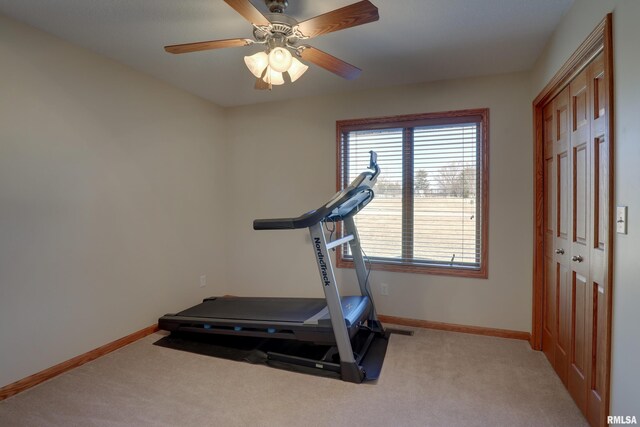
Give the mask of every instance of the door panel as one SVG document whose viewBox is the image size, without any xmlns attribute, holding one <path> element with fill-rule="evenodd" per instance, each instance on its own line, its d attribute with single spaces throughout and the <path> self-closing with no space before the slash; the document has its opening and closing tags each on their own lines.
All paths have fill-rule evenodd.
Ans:
<svg viewBox="0 0 640 427">
<path fill-rule="evenodd" d="M 557 174 L 557 204 L 558 208 L 557 217 L 557 222 L 558 226 L 557 231 L 557 237 L 561 239 L 561 245 L 569 247 L 568 242 L 569 232 L 568 228 L 569 220 L 569 201 L 568 197 L 569 193 L 569 160 L 568 153 L 566 151 L 558 153 L 557 158 L 558 169 Z"/>
<path fill-rule="evenodd" d="M 571 345 L 571 284 L 569 260 L 570 256 L 572 220 L 571 215 L 571 171 L 569 86 L 557 95 L 555 99 L 544 109 L 544 122 L 553 132 L 545 131 L 545 146 L 550 151 L 545 153 L 546 204 L 545 213 L 547 219 L 545 229 L 545 318 L 546 323 L 543 327 L 543 350 L 559 376 L 566 385 L 568 381 L 569 354 Z"/>
<path fill-rule="evenodd" d="M 570 366 L 568 371 L 568 389 L 580 409 L 585 413 L 588 387 L 586 362 L 590 357 L 591 338 L 587 331 L 590 331 L 590 320 L 587 306 L 589 283 L 589 266 L 590 250 L 588 242 L 592 233 L 588 222 L 591 220 L 590 197 L 589 191 L 591 179 L 591 169 L 589 165 L 591 160 L 590 130 L 592 101 L 587 68 L 577 75 L 570 84 L 572 130 L 570 137 L 572 172 L 572 215 L 571 260 L 570 266 L 572 282 L 571 333 Z"/>
<path fill-rule="evenodd" d="M 609 193 L 610 183 L 610 148 L 607 136 L 607 120 L 609 108 L 603 56 L 599 55 L 588 68 L 588 77 L 593 108 L 591 117 L 590 130 L 593 153 L 593 159 L 590 165 L 590 186 L 593 197 L 590 207 L 592 238 L 590 242 L 590 253 L 589 272 L 591 297 L 587 309 L 591 323 L 589 326 L 591 330 L 589 352 L 592 358 L 587 371 L 588 384 L 586 416 L 592 425 L 601 424 L 605 414 L 603 397 L 606 393 L 607 345 L 608 323 L 606 308 L 609 304 L 608 264 L 609 252 L 608 244 L 611 202 Z"/>
<path fill-rule="evenodd" d="M 604 250 L 606 237 L 606 212 L 607 208 L 606 197 L 608 185 L 607 179 L 608 175 L 608 171 L 603 166 L 608 161 L 608 145 L 603 137 L 595 138 L 594 157 L 594 166 L 593 170 L 594 178 L 594 207 L 593 211 L 594 225 L 594 248 Z"/>
<path fill-rule="evenodd" d="M 545 183 L 543 220 L 544 226 L 544 274 L 542 342 L 542 348 L 551 364 L 554 366 L 557 331 L 556 315 L 557 307 L 557 286 L 555 260 L 555 247 L 554 243 L 556 224 L 555 208 L 556 204 L 555 180 L 554 131 L 554 106 L 553 101 L 543 109 L 543 136 L 544 142 L 543 151 L 545 159 L 544 164 L 544 174 L 543 178 Z"/>
<path fill-rule="evenodd" d="M 594 283 L 592 288 L 593 292 L 593 302 L 592 309 L 594 314 L 591 352 L 592 356 L 589 373 L 590 379 L 590 383 L 589 392 L 587 396 L 587 418 L 592 425 L 597 425 L 601 417 L 603 409 L 603 398 L 606 389 L 605 378 L 606 343 L 605 339 L 606 335 L 606 322 L 605 312 L 606 302 L 604 298 L 605 294 L 605 288 L 597 283 Z"/>
<path fill-rule="evenodd" d="M 592 291 L 594 318 L 593 324 L 598 326 L 593 329 L 592 352 L 591 368 L 593 373 L 591 377 L 591 389 L 593 393 L 598 399 L 603 395 L 604 387 L 603 379 L 604 377 L 601 373 L 598 366 L 598 361 L 603 359 L 604 345 L 600 341 L 604 334 L 604 322 L 601 321 L 604 315 L 604 305 L 601 300 L 601 296 L 604 295 L 604 288 L 597 283 L 593 284 Z"/>
<path fill-rule="evenodd" d="M 588 175 L 588 162 L 587 143 L 573 148 L 573 191 L 574 189 L 573 206 L 574 217 L 573 226 L 573 242 L 581 244 L 586 250 L 587 234 L 587 225 L 588 203 L 587 197 Z"/>
<path fill-rule="evenodd" d="M 572 89 L 572 102 L 573 107 L 572 122 L 573 126 L 572 131 L 574 132 L 583 127 L 589 125 L 588 106 L 588 100 L 586 90 L 587 89 L 586 78 L 584 75 L 580 75 L 571 83 Z"/>
<path fill-rule="evenodd" d="M 554 214 L 555 198 L 555 190 L 554 185 L 555 179 L 554 172 L 554 157 L 552 156 L 545 160 L 544 171 L 544 176 L 546 188 L 545 203 L 546 207 L 545 212 L 545 236 L 551 243 L 550 248 L 552 247 L 554 234 L 555 224 L 556 223 Z M 548 251 L 548 256 L 553 257 L 553 251 Z"/>
<path fill-rule="evenodd" d="M 545 277 L 543 317 L 543 350 L 552 365 L 555 363 L 555 349 L 556 345 L 555 340 L 557 335 L 555 332 L 556 326 L 556 314 L 557 294 L 556 289 L 557 285 L 556 276 L 553 259 L 547 258 L 544 265 L 544 277 Z"/>
<path fill-rule="evenodd" d="M 587 312 L 586 308 L 587 300 L 587 278 L 584 277 L 574 272 L 572 284 L 572 306 L 571 310 L 572 314 L 571 329 L 571 361 L 569 370 L 568 387 L 570 392 L 580 409 L 585 413 L 586 407 L 586 385 L 585 381 L 586 375 L 586 365 L 589 353 L 587 350 Z"/>
<path fill-rule="evenodd" d="M 571 312 L 571 288 L 570 271 L 567 267 L 560 263 L 556 263 L 557 279 L 557 292 L 558 296 L 557 300 L 556 323 L 557 327 L 556 332 L 556 338 L 555 361 L 554 367 L 558 375 L 564 384 L 568 387 L 568 373 L 569 351 L 571 344 L 570 330 Z"/>
</svg>

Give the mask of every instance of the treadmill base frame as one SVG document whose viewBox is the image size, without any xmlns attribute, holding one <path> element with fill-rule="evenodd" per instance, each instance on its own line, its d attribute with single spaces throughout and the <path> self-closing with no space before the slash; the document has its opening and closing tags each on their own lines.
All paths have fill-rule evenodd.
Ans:
<svg viewBox="0 0 640 427">
<path fill-rule="evenodd" d="M 181 332 L 174 332 L 153 343 L 160 346 L 205 355 L 254 364 L 262 364 L 281 369 L 328 377 L 338 378 L 348 382 L 358 383 L 377 380 L 380 375 L 388 344 L 389 333 L 361 330 L 353 340 L 354 353 L 358 356 L 356 362 L 340 362 L 335 346 L 317 345 L 297 341 L 271 338 L 226 336 Z"/>
</svg>

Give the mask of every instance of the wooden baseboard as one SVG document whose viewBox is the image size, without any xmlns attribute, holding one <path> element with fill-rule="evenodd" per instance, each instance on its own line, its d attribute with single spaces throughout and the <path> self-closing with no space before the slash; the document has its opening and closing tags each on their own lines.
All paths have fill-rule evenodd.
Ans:
<svg viewBox="0 0 640 427">
<path fill-rule="evenodd" d="M 530 341 L 530 333 L 526 332 L 492 328 L 462 325 L 422 320 L 404 318 L 400 317 L 383 315 L 378 315 L 379 320 L 383 322 L 398 325 L 448 331 L 488 336 Z"/>
<path fill-rule="evenodd" d="M 22 379 L 0 388 L 0 401 L 37 385 L 54 377 L 123 347 L 155 332 L 159 330 L 156 324 L 148 327 L 78 356 Z"/>
</svg>

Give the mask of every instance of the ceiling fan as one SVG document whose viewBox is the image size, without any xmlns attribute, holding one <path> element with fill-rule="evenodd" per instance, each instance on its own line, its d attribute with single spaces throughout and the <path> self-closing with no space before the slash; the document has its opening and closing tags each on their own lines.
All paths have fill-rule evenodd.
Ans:
<svg viewBox="0 0 640 427">
<path fill-rule="evenodd" d="M 271 13 L 264 15 L 248 0 L 223 0 L 253 25 L 253 39 L 241 38 L 207 41 L 165 46 L 167 52 L 177 54 L 231 47 L 236 47 L 260 44 L 265 46 L 265 50 L 250 56 L 245 56 L 245 63 L 256 78 L 255 89 L 271 89 L 272 85 L 279 85 L 297 80 L 309 67 L 297 59 L 297 57 L 312 63 L 348 80 L 357 78 L 362 70 L 323 51 L 302 43 L 306 39 L 379 20 L 378 9 L 370 1 L 364 0 L 300 22 L 283 13 L 288 5 L 288 0 L 264 0 Z"/>
</svg>

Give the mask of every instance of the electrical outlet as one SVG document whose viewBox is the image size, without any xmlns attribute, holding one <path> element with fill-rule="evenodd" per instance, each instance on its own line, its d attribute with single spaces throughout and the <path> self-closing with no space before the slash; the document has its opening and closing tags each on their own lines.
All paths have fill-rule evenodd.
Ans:
<svg viewBox="0 0 640 427">
<path fill-rule="evenodd" d="M 199 285 L 201 288 L 206 286 L 206 275 L 201 275 L 200 278 L 200 285 Z"/>
<path fill-rule="evenodd" d="M 388 296 L 389 294 L 389 289 L 388 284 L 384 283 L 381 283 L 380 286 L 380 294 L 384 296 Z"/>
</svg>

